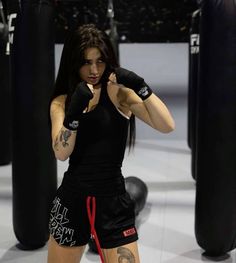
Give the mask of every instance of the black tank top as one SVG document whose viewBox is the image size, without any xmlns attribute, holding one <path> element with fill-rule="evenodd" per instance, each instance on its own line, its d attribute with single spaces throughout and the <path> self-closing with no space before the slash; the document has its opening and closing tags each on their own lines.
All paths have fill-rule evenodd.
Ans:
<svg viewBox="0 0 236 263">
<path fill-rule="evenodd" d="M 91 111 L 83 114 L 79 121 L 79 126 L 77 134 L 75 146 L 69 160 L 69 167 L 62 182 L 76 191 L 81 191 L 86 194 L 95 195 L 111 195 L 125 192 L 124 191 L 124 179 L 121 172 L 122 162 L 123 162 L 126 145 L 128 131 L 129 119 L 122 115 L 114 105 L 108 95 L 106 86 L 102 87 L 99 101 L 96 107 Z"/>
</svg>

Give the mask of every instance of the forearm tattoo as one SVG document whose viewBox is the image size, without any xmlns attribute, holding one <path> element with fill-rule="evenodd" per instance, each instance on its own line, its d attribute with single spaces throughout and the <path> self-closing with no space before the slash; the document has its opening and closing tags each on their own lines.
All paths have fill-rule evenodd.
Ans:
<svg viewBox="0 0 236 263">
<path fill-rule="evenodd" d="M 69 130 L 61 130 L 60 137 L 60 142 L 61 142 L 63 147 L 69 146 L 68 141 L 70 137 L 72 134 L 73 133 Z"/>
<path fill-rule="evenodd" d="M 118 249 L 117 247 L 117 254 L 119 254 L 118 259 L 118 263 L 135 263 L 135 258 L 133 253 L 127 248 L 123 247 L 119 247 Z"/>
<path fill-rule="evenodd" d="M 54 143 L 54 149 L 58 151 L 58 147 L 59 141 L 58 142 L 58 137 L 57 135 Z"/>
</svg>

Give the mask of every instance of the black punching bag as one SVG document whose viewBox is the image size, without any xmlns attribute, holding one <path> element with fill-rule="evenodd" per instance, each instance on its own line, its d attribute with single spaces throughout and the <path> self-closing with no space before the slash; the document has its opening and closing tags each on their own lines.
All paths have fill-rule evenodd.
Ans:
<svg viewBox="0 0 236 263">
<path fill-rule="evenodd" d="M 10 87 L 9 54 L 6 53 L 7 49 L 8 32 L 8 28 L 4 13 L 3 8 L 2 2 L 0 0 L 0 15 L 1 13 L 0 20 L 0 101 L 1 99 L 0 106 L 0 115 L 1 123 L 0 136 L 1 140 L 0 155 L 0 165 L 5 165 L 11 163 L 11 110 Z M 5 11 L 5 5 L 4 8 Z"/>
<path fill-rule="evenodd" d="M 12 179 L 13 185 L 13 223 L 14 231 L 22 249 L 35 249 L 44 246 L 49 237 L 48 228 L 49 212 L 52 199 L 57 187 L 56 172 L 56 161 L 52 152 L 48 109 L 54 82 L 54 9 L 53 5 L 54 1 L 38 0 L 21 0 L 20 5 L 20 9 L 17 15 L 14 36 L 13 46 L 11 52 L 11 56 L 13 81 L 12 86 L 13 108 L 13 138 Z"/>
<path fill-rule="evenodd" d="M 139 178 L 134 176 L 130 176 L 125 178 L 125 186 L 126 190 L 129 194 L 131 198 L 134 202 L 135 206 L 135 215 L 137 216 L 144 207 L 145 206 L 148 193 L 148 189 L 147 186 L 144 181 L 143 181 Z"/>
<path fill-rule="evenodd" d="M 188 96 L 188 144 L 191 149 L 191 173 L 193 178 L 196 179 L 196 171 L 195 167 L 196 163 L 196 144 L 197 110 L 198 98 L 197 94 L 199 83 L 199 63 L 200 41 L 200 8 L 192 14 L 192 20 L 190 32 L 189 56 L 189 73 Z"/>
<path fill-rule="evenodd" d="M 201 11 L 200 42 L 201 49 L 200 54 L 200 74 L 197 139 L 197 155 L 196 162 L 197 171 L 195 223 L 195 231 L 197 242 L 205 251 L 205 255 L 215 257 L 223 255 L 235 248 L 236 244 L 236 4 L 235 0 L 203 0 Z"/>
<path fill-rule="evenodd" d="M 199 76 L 199 51 L 200 45 L 199 47 L 200 41 L 199 29 L 200 25 L 200 9 L 199 9 L 194 12 L 193 12 L 192 16 L 190 32 L 189 55 L 189 70 L 188 93 L 188 145 L 192 150 L 192 147 L 194 143 L 195 138 L 196 120 L 196 104 L 197 92 Z"/>
</svg>

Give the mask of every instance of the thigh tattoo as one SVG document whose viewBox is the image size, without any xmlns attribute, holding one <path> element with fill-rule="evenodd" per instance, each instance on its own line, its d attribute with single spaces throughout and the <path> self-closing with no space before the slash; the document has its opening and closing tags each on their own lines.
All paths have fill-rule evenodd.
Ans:
<svg viewBox="0 0 236 263">
<path fill-rule="evenodd" d="M 117 254 L 119 254 L 118 258 L 118 262 L 121 263 L 135 263 L 135 258 L 133 253 L 127 248 L 123 247 L 119 247 L 118 249 L 117 247 Z"/>
</svg>

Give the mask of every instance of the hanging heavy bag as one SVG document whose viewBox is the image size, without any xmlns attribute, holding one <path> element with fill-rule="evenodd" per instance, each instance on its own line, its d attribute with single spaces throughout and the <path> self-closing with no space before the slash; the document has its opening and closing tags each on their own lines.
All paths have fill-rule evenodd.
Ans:
<svg viewBox="0 0 236 263">
<path fill-rule="evenodd" d="M 196 172 L 197 177 L 196 192 L 195 225 L 195 231 L 197 242 L 205 251 L 205 255 L 215 257 L 224 255 L 231 250 L 235 248 L 236 242 L 236 149 L 236 65 L 236 8 L 235 1 L 231 0 L 206 0 L 202 2 L 200 34 L 201 35 L 200 44 L 201 48 L 200 55 L 200 77 L 198 110 Z"/>
<path fill-rule="evenodd" d="M 56 161 L 52 149 L 49 122 L 49 104 L 54 82 L 54 10 L 53 5 L 54 1 L 22 0 L 20 8 L 17 14 L 14 36 L 13 47 L 11 51 L 12 80 L 13 116 L 13 147 L 12 170 L 13 196 L 13 225 L 14 231 L 22 249 L 35 249 L 44 246 L 48 239 L 49 235 L 48 226 L 50 205 L 57 188 L 56 167 Z M 11 16 L 11 6 L 9 6 L 9 11 Z"/>
<path fill-rule="evenodd" d="M 199 76 L 199 66 L 200 36 L 199 32 L 200 20 L 200 9 L 199 9 L 194 12 L 193 12 L 192 16 L 190 32 L 189 55 L 189 74 L 188 79 L 189 77 L 188 86 L 188 145 L 192 150 L 193 142 L 194 144 L 195 134 L 196 110 L 196 104 L 197 92 Z"/>
<path fill-rule="evenodd" d="M 0 107 L 0 115 L 1 123 L 5 126 L 0 129 L 0 138 L 2 138 L 0 150 L 0 165 L 8 165 L 11 161 L 11 103 L 10 80 L 10 71 L 9 56 L 6 52 L 8 32 L 8 27 L 6 23 L 5 15 L 3 11 L 3 6 L 0 0 L 0 100 L 1 98 Z"/>
<path fill-rule="evenodd" d="M 190 32 L 189 56 L 189 73 L 188 96 L 188 112 L 187 110 L 188 116 L 188 144 L 191 149 L 191 172 L 193 179 L 196 179 L 196 171 L 195 167 L 196 163 L 196 138 L 197 116 L 197 110 L 198 98 L 197 94 L 199 83 L 199 63 L 200 41 L 200 20 L 201 12 L 198 8 L 192 15 L 192 22 Z"/>
</svg>

